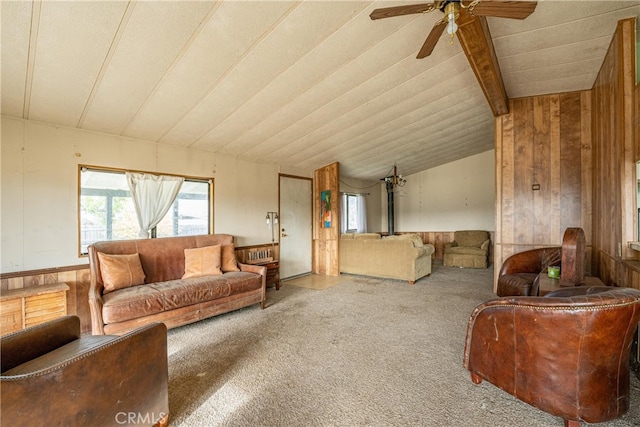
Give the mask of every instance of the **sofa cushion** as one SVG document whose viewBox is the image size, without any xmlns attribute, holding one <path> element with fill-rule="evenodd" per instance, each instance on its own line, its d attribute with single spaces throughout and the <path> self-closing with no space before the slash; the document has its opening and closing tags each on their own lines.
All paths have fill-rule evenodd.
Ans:
<svg viewBox="0 0 640 427">
<path fill-rule="evenodd" d="M 446 249 L 446 254 L 463 255 L 476 255 L 486 257 L 488 251 L 475 247 L 469 247 L 458 246 L 452 247 Z"/>
<path fill-rule="evenodd" d="M 229 245 L 222 245 L 221 250 L 221 270 L 223 273 L 228 272 L 236 272 L 241 270 L 239 269 L 235 252 L 235 248 L 233 244 Z"/>
<path fill-rule="evenodd" d="M 228 296 L 230 295 L 230 287 L 229 282 L 225 275 L 218 275 L 202 276 L 156 283 L 147 285 L 160 293 L 162 297 L 164 311 L 175 309 Z"/>
<path fill-rule="evenodd" d="M 133 254 L 113 255 L 98 252 L 98 257 L 100 261 L 100 266 L 104 287 L 103 293 L 108 293 L 120 289 L 138 285 L 144 284 L 145 274 L 142 268 L 138 253 Z"/>
<path fill-rule="evenodd" d="M 221 268 L 221 245 L 214 245 L 198 248 L 184 249 L 185 263 L 185 272 L 181 279 L 222 274 Z"/>
<path fill-rule="evenodd" d="M 228 281 L 230 288 L 230 295 L 234 295 L 253 290 L 260 289 L 262 286 L 262 276 L 248 272 L 241 272 L 228 272 L 223 275 Z"/>
<path fill-rule="evenodd" d="M 118 290 L 107 294 L 103 296 L 103 305 L 102 309 L 103 319 L 105 324 L 113 323 L 141 317 L 162 312 L 164 308 L 163 296 L 160 292 L 148 285 L 141 285 Z"/>
</svg>

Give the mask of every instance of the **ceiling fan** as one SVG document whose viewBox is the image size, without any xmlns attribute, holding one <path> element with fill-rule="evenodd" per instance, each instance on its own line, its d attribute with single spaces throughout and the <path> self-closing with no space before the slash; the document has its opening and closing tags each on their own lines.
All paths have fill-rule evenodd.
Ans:
<svg viewBox="0 0 640 427">
<path fill-rule="evenodd" d="M 421 13 L 428 13 L 438 9 L 444 13 L 444 17 L 436 22 L 419 52 L 417 56 L 418 59 L 425 58 L 431 54 L 440 37 L 446 28 L 453 45 L 453 38 L 459 28 L 457 22 L 462 15 L 479 16 L 486 16 L 516 19 L 525 19 L 534 11 L 537 5 L 537 1 L 477 0 L 468 1 L 460 0 L 436 0 L 432 3 L 426 3 L 391 7 L 376 9 L 370 14 L 370 19 L 375 20 L 390 17 Z"/>
</svg>

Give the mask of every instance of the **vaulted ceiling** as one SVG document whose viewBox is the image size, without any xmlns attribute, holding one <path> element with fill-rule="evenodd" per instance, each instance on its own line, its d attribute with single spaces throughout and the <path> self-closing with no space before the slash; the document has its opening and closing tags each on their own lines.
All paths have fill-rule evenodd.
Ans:
<svg viewBox="0 0 640 427">
<path fill-rule="evenodd" d="M 371 21 L 369 14 L 376 8 L 421 2 L 307 1 L 138 1 L 1 1 L 1 31 L 2 115 L 33 120 L 231 155 L 250 160 L 283 164 L 311 170 L 339 160 L 343 176 L 365 179 L 381 179 L 395 163 L 400 174 L 407 175 L 491 149 L 494 143 L 494 122 L 491 107 L 457 39 L 451 45 L 446 32 L 427 59 L 415 59 L 432 26 L 444 15 L 439 11 Z M 640 1 L 539 0 L 536 10 L 525 21 L 486 17 L 507 96 L 512 98 L 592 88 L 619 19 L 640 16 Z"/>
</svg>

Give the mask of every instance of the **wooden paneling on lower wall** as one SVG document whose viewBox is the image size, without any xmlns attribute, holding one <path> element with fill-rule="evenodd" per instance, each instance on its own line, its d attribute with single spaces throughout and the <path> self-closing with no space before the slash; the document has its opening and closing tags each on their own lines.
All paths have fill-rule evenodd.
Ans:
<svg viewBox="0 0 640 427">
<path fill-rule="evenodd" d="M 339 276 L 339 251 L 340 219 L 339 174 L 339 163 L 336 162 L 323 168 L 319 169 L 314 172 L 314 205 L 313 213 L 314 217 L 313 224 L 313 252 L 312 269 L 315 274 L 334 276 Z M 331 214 L 332 218 L 331 227 L 325 228 L 321 217 L 322 207 L 322 203 L 320 199 L 321 192 L 327 190 L 331 191 Z"/>
<path fill-rule="evenodd" d="M 89 265 L 80 265 L 60 268 L 36 270 L 12 273 L 8 273 L 0 275 L 0 291 L 12 289 L 20 289 L 56 283 L 66 283 L 70 288 L 67 294 L 67 313 L 77 315 L 80 319 L 82 333 L 90 333 L 91 329 L 91 323 L 88 302 L 88 292 L 90 280 Z"/>
<path fill-rule="evenodd" d="M 423 243 L 428 244 L 432 244 L 435 249 L 432 259 L 442 260 L 443 258 L 444 248 L 446 245 L 454 240 L 454 232 L 414 232 L 422 238 Z M 408 234 L 410 233 L 399 232 L 395 234 Z"/>
<path fill-rule="evenodd" d="M 591 95 L 589 91 L 582 91 L 510 100 L 510 113 L 496 118 L 496 225 L 494 251 L 495 271 L 496 278 L 503 261 L 513 253 L 539 247 L 560 245 L 564 230 L 568 227 L 583 227 L 588 244 L 591 240 L 592 172 L 591 143 Z"/>
</svg>

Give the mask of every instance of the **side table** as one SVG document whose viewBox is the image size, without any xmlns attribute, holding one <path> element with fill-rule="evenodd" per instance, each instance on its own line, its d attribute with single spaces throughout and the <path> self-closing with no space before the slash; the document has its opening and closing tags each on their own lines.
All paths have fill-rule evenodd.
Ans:
<svg viewBox="0 0 640 427">
<path fill-rule="evenodd" d="M 275 286 L 276 290 L 279 290 L 280 286 L 279 271 L 279 260 L 274 260 L 255 264 L 258 265 L 265 266 L 267 269 L 266 285 L 267 287 L 271 286 Z"/>
</svg>

